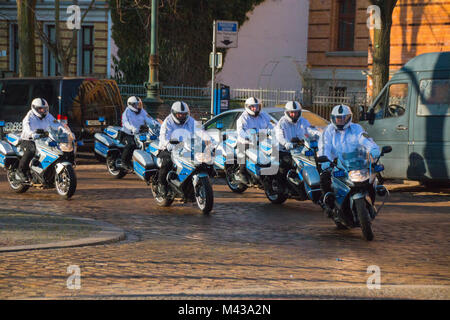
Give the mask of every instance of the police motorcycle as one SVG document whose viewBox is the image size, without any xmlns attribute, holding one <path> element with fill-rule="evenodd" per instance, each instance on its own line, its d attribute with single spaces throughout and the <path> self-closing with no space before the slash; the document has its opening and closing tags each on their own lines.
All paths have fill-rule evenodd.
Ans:
<svg viewBox="0 0 450 320">
<path fill-rule="evenodd" d="M 198 207 L 204 214 L 208 214 L 212 210 L 214 201 L 214 196 L 210 178 L 213 178 L 216 174 L 213 163 L 214 144 L 208 139 L 187 139 L 186 141 L 172 139 L 168 142 L 175 146 L 171 153 L 171 158 L 173 165 L 172 169 L 168 172 L 166 179 L 168 183 L 168 191 L 165 195 L 161 191 L 158 173 L 152 176 L 152 192 L 158 206 L 166 207 L 171 205 L 175 199 L 179 199 L 185 203 L 190 202 L 196 202 Z M 152 147 L 151 152 L 153 156 L 158 157 L 159 149 Z M 161 159 L 157 158 L 157 166 L 161 168 Z"/>
<path fill-rule="evenodd" d="M 77 184 L 77 180 L 73 166 L 73 152 L 74 142 L 72 136 L 60 128 L 56 129 L 50 128 L 49 132 L 40 129 L 35 132 L 39 136 L 35 139 L 36 151 L 34 158 L 30 161 L 30 181 L 23 182 L 17 174 L 19 162 L 24 153 L 20 146 L 20 136 L 16 133 L 10 133 L 6 134 L 5 139 L 0 139 L 0 167 L 4 168 L 7 172 L 7 179 L 12 190 L 18 193 L 24 193 L 31 187 L 42 189 L 56 188 L 57 193 L 62 197 L 66 199 L 70 199 L 76 191 Z M 0 129 L 2 129 L 4 122 L 0 120 Z M 0 138 L 3 138 L 3 129 L 0 133 Z"/>
<path fill-rule="evenodd" d="M 301 201 L 310 200 L 317 204 L 319 203 L 321 195 L 320 182 L 320 177 L 317 166 L 318 166 L 316 161 L 317 157 L 318 141 L 313 136 L 311 139 L 301 140 L 296 137 L 291 140 L 291 143 L 295 146 L 289 150 L 293 163 L 293 168 L 289 169 L 285 177 L 279 177 L 283 179 L 279 183 L 284 186 L 285 193 L 289 199 L 290 198 Z M 281 161 L 289 161 L 289 159 L 281 159 Z"/>
<path fill-rule="evenodd" d="M 380 211 L 389 195 L 388 190 L 382 185 L 378 185 L 376 175 L 384 170 L 384 166 L 378 163 L 380 158 L 374 160 L 364 148 L 360 147 L 350 152 L 340 154 L 338 158 L 334 159 L 330 164 L 331 172 L 332 189 L 334 194 L 334 208 L 330 208 L 325 205 L 325 210 L 330 218 L 332 218 L 339 229 L 345 229 L 361 227 L 364 238 L 368 241 L 373 240 L 374 236 L 372 228 L 372 222 Z M 391 146 L 383 146 L 380 157 L 392 151 Z M 377 209 L 375 205 L 376 196 L 383 197 L 383 201 Z M 325 155 L 317 158 L 318 163 L 322 163 L 330 161 Z M 327 198 L 333 199 L 333 195 L 330 192 L 324 195 L 324 204 L 328 203 Z"/>
<path fill-rule="evenodd" d="M 145 181 L 149 185 L 151 182 L 151 176 L 156 173 L 156 159 L 150 152 L 151 148 L 157 147 L 158 143 L 159 130 L 155 128 L 149 128 L 145 125 L 140 127 L 139 132 L 135 134 L 135 141 L 138 148 L 133 151 L 132 160 L 132 171 L 127 170 L 122 167 L 121 155 L 125 146 L 121 142 L 121 127 L 117 126 L 109 126 L 103 130 L 103 133 L 97 133 L 94 135 L 95 139 L 94 151 L 98 156 L 102 157 L 106 160 L 106 164 L 108 171 L 114 178 L 121 179 L 127 174 L 134 173 L 141 179 Z"/>
<path fill-rule="evenodd" d="M 264 190 L 267 197 L 272 203 L 280 204 L 286 201 L 287 197 L 278 177 L 279 159 L 274 156 L 277 149 L 272 146 L 273 141 L 269 130 L 268 134 L 262 138 L 259 137 L 261 132 L 254 129 L 249 130 L 250 138 L 244 142 L 250 146 L 245 151 L 246 158 L 245 161 L 245 166 L 248 179 L 248 184 L 244 184 L 238 179 L 239 165 L 235 159 L 237 159 L 237 134 L 233 134 L 227 135 L 226 140 L 217 149 L 215 159 L 215 166 L 225 171 L 225 179 L 230 190 L 236 193 L 243 193 L 247 188 L 252 187 L 258 188 Z"/>
</svg>

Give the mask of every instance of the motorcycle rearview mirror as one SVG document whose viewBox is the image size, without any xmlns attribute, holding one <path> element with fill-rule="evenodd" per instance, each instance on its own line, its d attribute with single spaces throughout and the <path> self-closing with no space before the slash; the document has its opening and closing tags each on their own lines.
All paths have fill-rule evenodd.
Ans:
<svg viewBox="0 0 450 320">
<path fill-rule="evenodd" d="M 382 149 L 381 155 L 383 155 L 391 152 L 392 151 L 392 147 L 390 146 L 383 146 Z"/>
</svg>

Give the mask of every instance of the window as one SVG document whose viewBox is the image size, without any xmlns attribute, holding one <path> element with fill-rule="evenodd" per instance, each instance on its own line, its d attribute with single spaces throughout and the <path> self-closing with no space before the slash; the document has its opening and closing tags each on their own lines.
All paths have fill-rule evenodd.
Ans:
<svg viewBox="0 0 450 320">
<path fill-rule="evenodd" d="M 450 79 L 437 79 L 431 80 L 421 80 L 420 85 L 420 93 L 418 101 L 417 115 L 422 116 L 450 116 Z"/>
<path fill-rule="evenodd" d="M 329 96 L 334 97 L 344 97 L 346 96 L 347 88 L 345 87 L 329 87 Z"/>
<path fill-rule="evenodd" d="M 7 121 L 21 122 L 22 120 L 30 109 L 29 103 L 30 85 L 22 83 L 3 83 L 2 89 L 0 93 L 0 119 Z"/>
<path fill-rule="evenodd" d="M 339 51 L 353 51 L 354 47 L 355 20 L 356 4 L 356 0 L 338 0 L 338 26 L 337 49 Z"/>
<path fill-rule="evenodd" d="M 235 112 L 230 112 L 232 113 L 224 114 L 224 115 L 217 118 L 213 123 L 209 124 L 207 128 L 205 129 L 218 129 L 222 131 L 229 129 L 233 129 L 234 121 L 236 114 Z"/>
<path fill-rule="evenodd" d="M 389 118 L 394 117 L 400 117 L 405 113 L 407 106 L 409 87 L 407 83 L 395 83 L 397 84 L 392 84 L 387 88 L 383 92 L 378 101 L 374 107 L 375 119 Z"/>
<path fill-rule="evenodd" d="M 46 52 L 46 67 L 45 74 L 48 76 L 55 76 L 59 74 L 58 70 L 58 66 L 56 60 L 54 56 L 48 48 L 47 47 L 45 48 Z M 55 26 L 53 25 L 47 25 L 46 28 L 46 33 L 52 43 L 55 43 L 56 39 L 56 33 Z"/>
<path fill-rule="evenodd" d="M 389 86 L 388 102 L 385 111 L 385 118 L 402 116 L 405 112 L 407 107 L 408 96 L 408 92 L 409 92 L 407 83 L 399 83 L 397 84 L 393 84 Z"/>
<path fill-rule="evenodd" d="M 82 27 L 81 34 L 81 75 L 89 75 L 93 73 L 93 52 L 94 48 L 93 41 L 93 34 L 94 28 L 91 26 Z"/>
<path fill-rule="evenodd" d="M 10 68 L 14 73 L 18 74 L 19 72 L 19 52 L 18 31 L 18 25 L 16 24 L 12 24 L 11 27 L 11 44 L 10 53 L 11 51 L 10 58 Z"/>
</svg>

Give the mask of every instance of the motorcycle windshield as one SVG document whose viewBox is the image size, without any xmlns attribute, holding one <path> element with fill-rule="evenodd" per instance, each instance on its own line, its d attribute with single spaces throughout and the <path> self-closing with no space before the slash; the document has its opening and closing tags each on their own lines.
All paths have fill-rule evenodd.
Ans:
<svg viewBox="0 0 450 320">
<path fill-rule="evenodd" d="M 65 132 L 59 129 L 50 129 L 50 133 L 52 140 L 56 141 L 58 143 L 68 143 L 69 139 L 69 135 Z"/>
<path fill-rule="evenodd" d="M 343 165 L 347 170 L 347 171 L 360 170 L 365 169 L 369 167 L 369 161 L 367 152 L 363 149 L 357 149 L 351 152 L 342 153 L 338 156 Z"/>
</svg>

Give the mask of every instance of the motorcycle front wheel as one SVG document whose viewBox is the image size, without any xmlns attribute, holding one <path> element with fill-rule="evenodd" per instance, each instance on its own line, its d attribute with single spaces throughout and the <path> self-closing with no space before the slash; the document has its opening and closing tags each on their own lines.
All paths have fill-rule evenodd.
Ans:
<svg viewBox="0 0 450 320">
<path fill-rule="evenodd" d="M 114 157 L 110 155 L 111 156 L 108 156 L 106 160 L 106 164 L 108 171 L 114 178 L 119 179 L 123 178 L 127 173 L 126 171 L 120 168 L 117 168 L 116 161 L 117 160 L 116 157 Z"/>
<path fill-rule="evenodd" d="M 66 199 L 70 199 L 76 191 L 77 183 L 75 172 L 72 166 L 68 165 L 63 168 L 60 173 L 55 174 L 55 186 L 57 191 L 59 195 Z"/>
<path fill-rule="evenodd" d="M 213 207 L 214 199 L 213 190 L 210 181 L 208 177 L 200 177 L 197 187 L 197 189 L 195 197 L 199 208 L 204 214 L 208 214 L 212 209 Z"/>
<path fill-rule="evenodd" d="M 29 188 L 30 187 L 28 184 L 24 184 L 16 180 L 15 176 L 16 174 L 16 169 L 8 169 L 7 172 L 7 179 L 10 187 L 14 192 L 18 193 L 22 193 L 26 192 Z"/>
<path fill-rule="evenodd" d="M 360 199 L 356 199 L 355 201 L 355 205 L 357 212 L 358 217 L 361 227 L 364 238 L 368 241 L 372 241 L 374 237 L 373 231 L 372 228 L 371 219 L 366 204 L 367 204 L 366 199 L 362 198 Z"/>
</svg>

